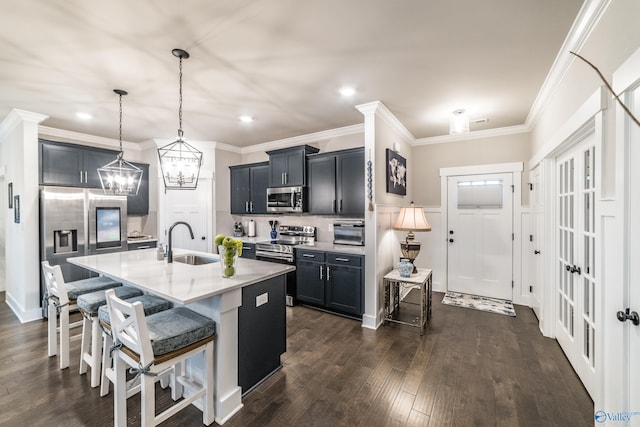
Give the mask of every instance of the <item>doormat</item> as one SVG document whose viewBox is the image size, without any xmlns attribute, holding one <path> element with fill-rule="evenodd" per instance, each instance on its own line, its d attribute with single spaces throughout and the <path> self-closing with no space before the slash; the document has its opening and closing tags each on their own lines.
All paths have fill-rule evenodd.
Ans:
<svg viewBox="0 0 640 427">
<path fill-rule="evenodd" d="M 448 291 L 445 295 L 442 301 L 443 304 L 451 305 L 483 311 L 510 316 L 515 317 L 516 315 L 513 305 L 511 301 L 473 295 Z"/>
</svg>

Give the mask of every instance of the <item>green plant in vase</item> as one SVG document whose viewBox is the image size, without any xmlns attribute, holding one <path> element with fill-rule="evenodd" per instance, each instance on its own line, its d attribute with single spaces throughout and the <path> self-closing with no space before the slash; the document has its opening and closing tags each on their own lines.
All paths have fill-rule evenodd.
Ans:
<svg viewBox="0 0 640 427">
<path fill-rule="evenodd" d="M 221 269 L 223 277 L 233 277 L 236 273 L 236 266 L 235 264 L 237 257 L 242 255 L 242 241 L 222 234 L 220 234 L 215 237 L 215 243 L 218 248 L 218 252 L 220 257 Z"/>
</svg>

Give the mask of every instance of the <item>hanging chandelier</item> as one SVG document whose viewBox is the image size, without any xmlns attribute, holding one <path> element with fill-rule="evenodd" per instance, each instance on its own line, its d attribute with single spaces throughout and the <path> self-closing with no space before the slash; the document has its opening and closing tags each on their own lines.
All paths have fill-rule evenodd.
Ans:
<svg viewBox="0 0 640 427">
<path fill-rule="evenodd" d="M 201 152 L 183 140 L 182 119 L 182 61 L 189 58 L 189 53 L 181 49 L 173 49 L 171 53 L 179 59 L 179 126 L 177 140 L 158 149 L 158 154 L 165 187 L 165 189 L 196 189 L 202 162 L 202 152 Z"/>
<path fill-rule="evenodd" d="M 119 96 L 119 144 L 120 150 L 115 160 L 102 167 L 97 169 L 102 187 L 105 193 L 111 195 L 137 195 L 140 185 L 142 179 L 143 171 L 123 158 L 122 135 L 122 96 L 127 95 L 126 91 L 119 89 L 112 90 Z"/>
</svg>

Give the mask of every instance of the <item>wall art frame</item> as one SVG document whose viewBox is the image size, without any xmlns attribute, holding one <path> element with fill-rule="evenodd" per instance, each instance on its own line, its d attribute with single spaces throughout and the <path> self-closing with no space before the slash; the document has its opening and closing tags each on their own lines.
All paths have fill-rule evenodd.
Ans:
<svg viewBox="0 0 640 427">
<path fill-rule="evenodd" d="M 387 170 L 386 179 L 386 192 L 399 195 L 406 195 L 407 185 L 407 166 L 406 159 L 396 152 L 390 149 L 386 149 L 386 166 Z"/>
</svg>

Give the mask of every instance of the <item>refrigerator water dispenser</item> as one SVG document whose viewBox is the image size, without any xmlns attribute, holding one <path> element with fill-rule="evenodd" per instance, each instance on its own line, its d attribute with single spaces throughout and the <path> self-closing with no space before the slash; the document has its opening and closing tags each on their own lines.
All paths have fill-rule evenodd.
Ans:
<svg viewBox="0 0 640 427">
<path fill-rule="evenodd" d="M 54 230 L 54 253 L 59 254 L 77 252 L 77 230 Z"/>
</svg>

